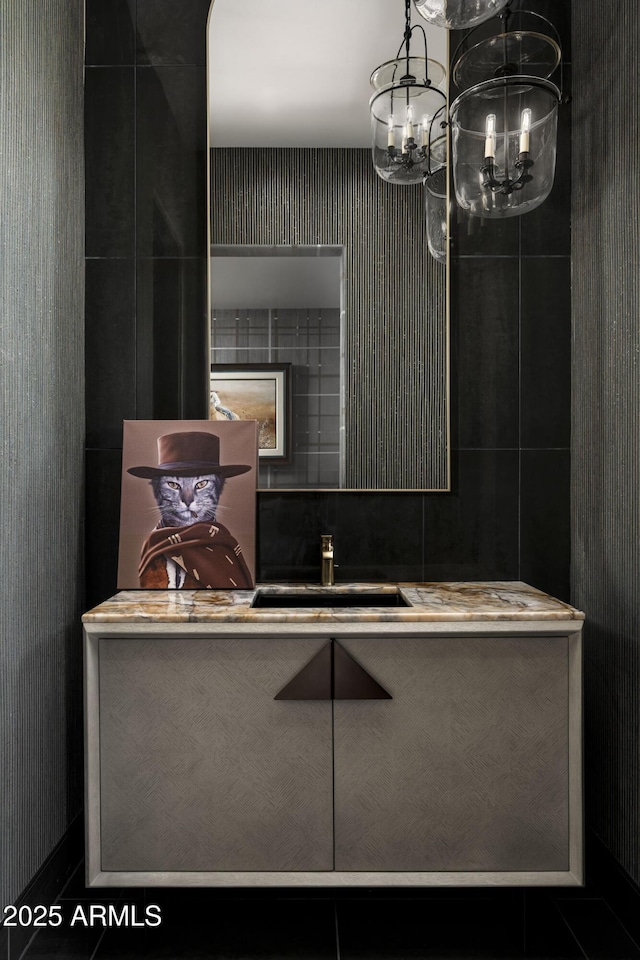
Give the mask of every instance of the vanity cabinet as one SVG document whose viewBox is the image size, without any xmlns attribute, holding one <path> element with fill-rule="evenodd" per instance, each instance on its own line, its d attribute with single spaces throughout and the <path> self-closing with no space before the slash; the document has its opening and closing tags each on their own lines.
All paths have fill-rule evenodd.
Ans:
<svg viewBox="0 0 640 960">
<path fill-rule="evenodd" d="M 426 867 L 437 872 L 512 871 L 561 871 L 569 869 L 569 795 L 568 638 L 489 636 L 465 637 L 347 638 L 339 643 L 392 694 L 393 700 L 335 701 L 334 706 L 335 830 L 336 871 L 422 871 Z"/>
<path fill-rule="evenodd" d="M 281 622 L 158 622 L 85 622 L 87 755 L 87 881 L 95 885 L 381 885 L 580 884 L 582 839 L 580 622 Z M 300 698 L 278 698 L 311 663 L 334 665 L 330 645 L 373 680 L 362 699 L 331 679 Z"/>
<path fill-rule="evenodd" d="M 274 692 L 323 645 L 321 640 L 301 638 L 132 637 L 99 640 L 99 715 L 101 866 L 106 871 L 308 871 L 332 869 L 332 702 L 296 701 L 284 705 L 274 700 Z"/>
</svg>

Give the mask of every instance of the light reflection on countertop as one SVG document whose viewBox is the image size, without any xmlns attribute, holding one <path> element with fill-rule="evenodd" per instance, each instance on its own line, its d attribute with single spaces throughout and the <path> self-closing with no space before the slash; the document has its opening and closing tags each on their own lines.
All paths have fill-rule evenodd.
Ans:
<svg viewBox="0 0 640 960">
<path fill-rule="evenodd" d="M 356 622 L 408 622 L 498 620 L 583 620 L 584 614 L 565 603 L 520 581 L 389 583 L 348 583 L 327 587 L 298 583 L 258 584 L 254 590 L 123 590 L 83 615 L 84 623 L 161 621 L 166 622 L 302 622 L 325 621 Z M 394 607 L 339 607 L 340 593 L 392 593 L 399 590 L 410 605 Z M 258 589 L 271 594 L 292 593 L 308 595 L 308 607 L 257 609 L 251 606 Z M 314 606 L 314 596 L 328 593 L 336 596 L 336 606 Z"/>
</svg>

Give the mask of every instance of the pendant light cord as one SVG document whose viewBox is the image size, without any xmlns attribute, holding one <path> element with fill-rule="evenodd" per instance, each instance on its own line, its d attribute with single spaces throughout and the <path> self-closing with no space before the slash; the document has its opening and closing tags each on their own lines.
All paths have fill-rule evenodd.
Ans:
<svg viewBox="0 0 640 960">
<path fill-rule="evenodd" d="M 405 19 L 404 42 L 406 46 L 406 55 L 407 67 L 406 71 L 408 75 L 410 71 L 410 45 L 412 29 L 411 28 L 411 15 L 410 4 L 411 0 L 405 0 Z"/>
<path fill-rule="evenodd" d="M 405 0 L 405 26 L 403 40 L 399 48 L 396 56 L 396 60 L 400 59 L 402 54 L 403 48 L 406 49 L 406 73 L 410 75 L 410 44 L 412 36 L 414 30 L 418 30 L 422 33 L 424 46 L 425 72 L 425 85 L 429 86 L 431 82 L 428 76 L 428 49 L 426 32 L 422 24 L 411 25 L 411 0 Z"/>
</svg>

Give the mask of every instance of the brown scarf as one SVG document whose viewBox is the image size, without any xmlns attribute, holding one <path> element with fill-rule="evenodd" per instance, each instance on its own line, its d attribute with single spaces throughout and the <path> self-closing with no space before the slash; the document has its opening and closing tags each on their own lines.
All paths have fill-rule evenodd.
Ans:
<svg viewBox="0 0 640 960">
<path fill-rule="evenodd" d="M 140 586 L 145 587 L 144 574 L 156 559 L 161 557 L 174 560 L 198 586 L 204 589 L 229 588 L 251 588 L 254 584 L 238 543 L 231 533 L 220 523 L 200 522 L 192 525 L 179 527 L 163 527 L 153 530 L 143 545 L 139 568 Z"/>
</svg>

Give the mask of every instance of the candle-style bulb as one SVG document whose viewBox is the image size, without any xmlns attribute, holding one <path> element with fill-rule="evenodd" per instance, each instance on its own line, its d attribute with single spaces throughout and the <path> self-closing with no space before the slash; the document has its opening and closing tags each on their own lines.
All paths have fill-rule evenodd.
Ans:
<svg viewBox="0 0 640 960">
<path fill-rule="evenodd" d="M 532 114 L 530 108 L 526 108 L 522 110 L 521 119 L 521 131 L 519 141 L 519 153 L 528 153 L 530 149 L 530 134 Z"/>
<path fill-rule="evenodd" d="M 429 143 L 429 119 L 427 115 L 424 115 L 422 119 L 422 146 L 428 147 Z"/>
<path fill-rule="evenodd" d="M 394 132 L 394 122 L 393 115 L 390 115 L 388 121 L 388 134 L 387 143 L 388 147 L 395 147 Z"/>
<path fill-rule="evenodd" d="M 406 114 L 405 137 L 408 140 L 414 138 L 413 121 L 413 117 L 412 106 L 408 104 Z"/>
<path fill-rule="evenodd" d="M 495 159 L 496 141 L 495 135 L 496 125 L 496 114 L 490 114 L 486 117 L 485 140 L 485 144 L 484 153 L 485 159 Z"/>
</svg>

